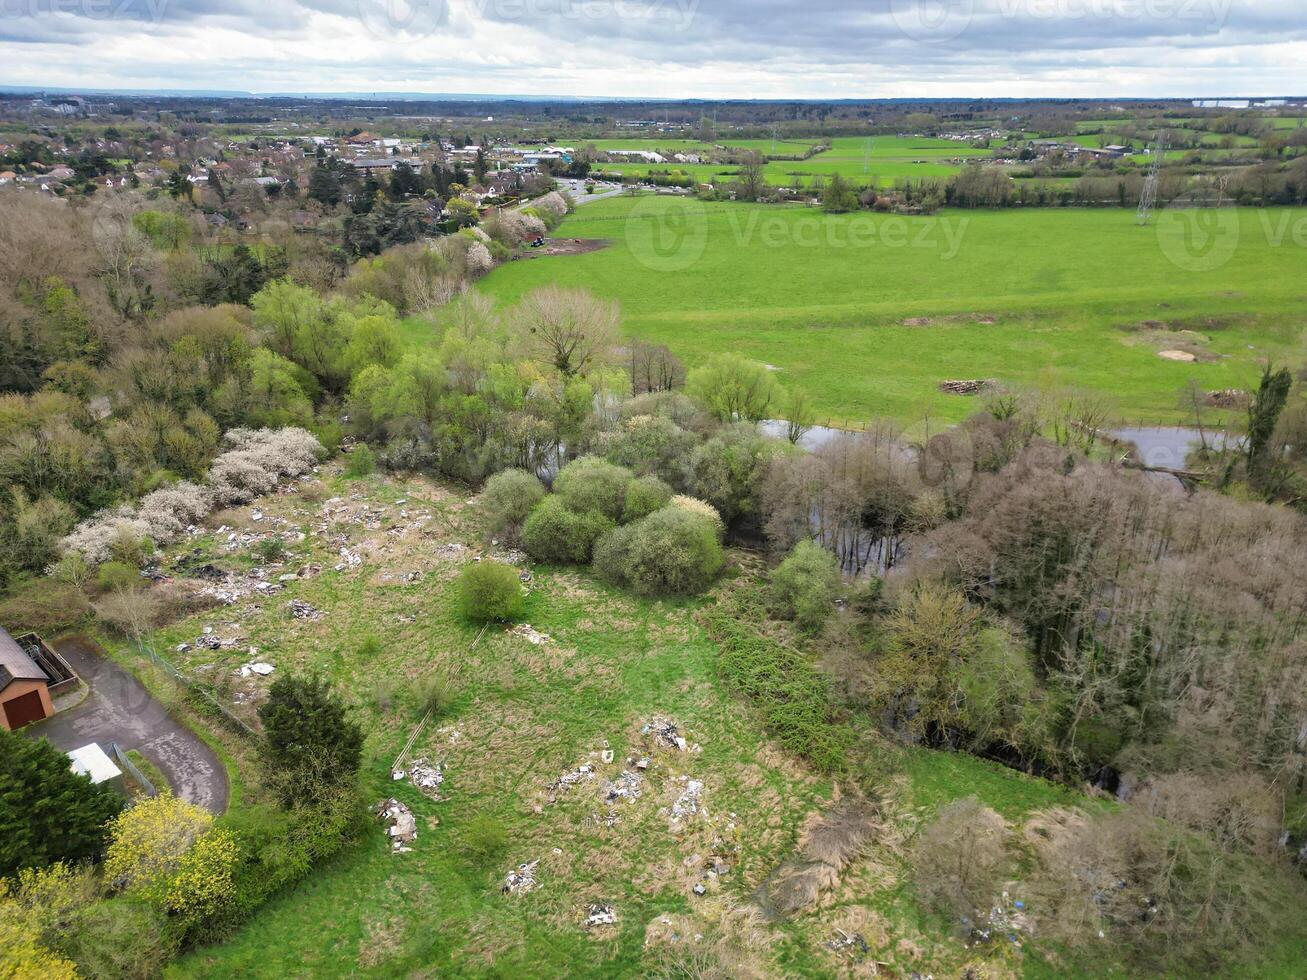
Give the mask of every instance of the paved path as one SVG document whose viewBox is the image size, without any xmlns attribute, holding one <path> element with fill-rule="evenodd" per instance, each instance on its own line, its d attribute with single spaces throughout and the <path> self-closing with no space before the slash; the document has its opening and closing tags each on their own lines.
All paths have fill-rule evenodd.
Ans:
<svg viewBox="0 0 1307 980">
<path fill-rule="evenodd" d="M 33 738 L 47 737 L 59 749 L 69 751 L 92 742 L 106 744 L 114 740 L 125 750 L 136 749 L 165 774 L 177 796 L 219 814 L 226 810 L 228 799 L 228 787 L 225 769 L 213 751 L 187 727 L 170 717 L 161 703 L 154 699 L 135 677 L 103 655 L 96 643 L 77 638 L 58 642 L 57 649 L 91 688 L 91 694 L 83 703 L 23 730 Z"/>
</svg>

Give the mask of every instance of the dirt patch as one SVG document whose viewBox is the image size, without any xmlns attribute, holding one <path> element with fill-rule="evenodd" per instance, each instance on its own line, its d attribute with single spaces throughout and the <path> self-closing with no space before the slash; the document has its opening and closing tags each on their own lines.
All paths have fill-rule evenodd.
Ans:
<svg viewBox="0 0 1307 980">
<path fill-rule="evenodd" d="M 962 395 L 975 395 L 994 386 L 993 382 L 986 379 L 957 379 L 941 381 L 937 387 L 943 393 Z"/>
<path fill-rule="evenodd" d="M 534 249 L 530 249 L 525 253 L 525 257 L 532 258 L 547 256 L 578 255 L 598 251 L 611 246 L 611 241 L 606 239 L 560 239 L 551 238 L 545 240 L 544 246 Z"/>
<path fill-rule="evenodd" d="M 782 863 L 754 892 L 754 902 L 769 917 L 786 917 L 813 906 L 825 892 L 831 891 L 839 884 L 840 876 L 852 862 L 863 854 L 879 824 L 877 808 L 870 802 L 860 798 L 847 798 L 832 807 L 807 830 L 795 856 Z"/>
<path fill-rule="evenodd" d="M 980 313 L 965 313 L 929 317 L 925 316 L 908 318 L 902 321 L 901 325 L 911 327 L 925 327 L 966 323 L 973 323 L 981 325 L 994 325 L 999 321 L 995 315 Z"/>
</svg>

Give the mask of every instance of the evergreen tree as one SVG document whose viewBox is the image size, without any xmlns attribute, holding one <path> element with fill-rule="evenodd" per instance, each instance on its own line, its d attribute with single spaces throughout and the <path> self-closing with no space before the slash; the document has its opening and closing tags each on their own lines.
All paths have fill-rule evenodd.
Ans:
<svg viewBox="0 0 1307 980">
<path fill-rule="evenodd" d="M 270 688 L 268 700 L 258 709 L 264 727 L 271 778 L 286 803 L 315 799 L 324 792 L 351 781 L 359 770 L 363 735 L 359 726 L 347 718 L 344 705 L 333 693 L 328 682 L 319 678 L 287 676 L 277 679 Z"/>
<path fill-rule="evenodd" d="M 0 878 L 12 874 L 25 867 L 42 867 L 59 861 L 74 862 L 97 857 L 106 840 L 106 823 L 122 809 L 123 801 L 111 788 L 93 785 L 88 777 L 72 772 L 68 757 L 44 739 L 32 740 L 20 734 L 0 730 Z"/>
</svg>

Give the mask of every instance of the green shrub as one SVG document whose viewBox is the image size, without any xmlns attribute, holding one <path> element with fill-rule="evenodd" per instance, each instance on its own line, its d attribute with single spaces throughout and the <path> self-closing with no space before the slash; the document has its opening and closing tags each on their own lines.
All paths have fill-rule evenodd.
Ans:
<svg viewBox="0 0 1307 980">
<path fill-rule="evenodd" d="M 75 585 L 49 579 L 39 579 L 18 588 L 11 588 L 10 594 L 0 602 L 0 623 L 15 634 L 25 631 L 32 631 L 44 634 L 54 634 L 79 624 L 92 610 L 84 592 Z"/>
<path fill-rule="evenodd" d="M 600 579 L 614 585 L 624 585 L 628 584 L 627 571 L 630 560 L 631 547 L 637 525 L 629 524 L 612 529 L 597 541 L 593 550 L 592 569 Z"/>
<path fill-rule="evenodd" d="M 97 585 L 101 592 L 108 592 L 123 589 L 133 589 L 139 586 L 141 582 L 140 572 L 137 568 L 123 562 L 115 561 L 109 561 L 100 567 L 97 574 Z"/>
<path fill-rule="evenodd" d="M 595 541 L 614 525 L 611 520 L 596 511 L 578 513 L 569 509 L 556 494 L 543 499 L 533 510 L 523 529 L 523 541 L 527 551 L 538 560 L 553 563 L 584 563 L 589 561 Z"/>
<path fill-rule="evenodd" d="M 829 773 L 843 769 L 850 733 L 848 727 L 834 724 L 827 682 L 821 671 L 798 651 L 758 634 L 746 621 L 760 621 L 763 610 L 717 608 L 708 613 L 704 622 L 719 647 L 719 668 L 724 678 L 761 710 L 766 728 L 788 751 L 806 759 L 819 771 Z"/>
<path fill-rule="evenodd" d="M 622 519 L 626 523 L 637 521 L 664 507 L 672 499 L 672 489 L 658 477 L 646 476 L 634 480 L 628 485 Z"/>
<path fill-rule="evenodd" d="M 816 630 L 826 621 L 841 583 L 839 568 L 834 555 L 813 541 L 800 541 L 771 575 L 771 596 L 773 609 L 780 617 L 792 620 L 805 630 Z"/>
<path fill-rule="evenodd" d="M 546 494 L 546 490 L 537 477 L 521 469 L 509 469 L 493 475 L 486 483 L 478 500 L 478 506 L 485 519 L 487 535 L 515 544 L 520 538 L 523 526 L 533 509 Z"/>
<path fill-rule="evenodd" d="M 488 864 L 500 857 L 507 850 L 507 835 L 501 822 L 490 815 L 483 814 L 472 818 L 462 836 L 464 848 L 470 858 L 479 865 Z"/>
<path fill-rule="evenodd" d="M 433 717 L 438 719 L 448 712 L 458 694 L 457 689 L 445 671 L 438 671 L 418 679 L 414 684 L 412 689 L 420 715 L 430 712 Z"/>
<path fill-rule="evenodd" d="M 281 560 L 285 554 L 284 545 L 280 538 L 270 537 L 259 542 L 256 550 L 262 561 L 266 563 L 271 563 Z"/>
<path fill-rule="evenodd" d="M 365 443 L 359 443 L 348 455 L 344 472 L 345 476 L 352 478 L 359 478 L 372 473 L 376 467 L 375 455 L 369 446 Z"/>
<path fill-rule="evenodd" d="M 639 594 L 650 596 L 689 595 L 701 592 L 709 585 L 722 566 L 723 555 L 715 527 L 709 519 L 678 507 L 666 507 L 631 525 L 629 534 L 610 541 L 602 554 L 599 572 L 610 580 L 624 582 Z"/>
<path fill-rule="evenodd" d="M 500 621 L 513 621 L 520 617 L 524 608 L 524 599 L 517 571 L 512 567 L 503 563 L 490 560 L 484 560 L 466 565 L 459 578 L 459 606 L 461 614 L 467 619 L 479 622 Z"/>
<path fill-rule="evenodd" d="M 573 461 L 560 472 L 555 483 L 555 493 L 569 509 L 577 513 L 598 512 L 614 522 L 620 521 L 625 507 L 627 488 L 633 477 L 629 470 L 597 457 L 587 456 Z"/>
</svg>

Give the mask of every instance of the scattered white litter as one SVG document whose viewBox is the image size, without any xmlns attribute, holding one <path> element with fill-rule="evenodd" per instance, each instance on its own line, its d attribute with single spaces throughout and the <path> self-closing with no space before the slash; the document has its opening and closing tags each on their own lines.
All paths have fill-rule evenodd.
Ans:
<svg viewBox="0 0 1307 980">
<path fill-rule="evenodd" d="M 275 666 L 265 662 L 254 662 L 243 665 L 240 669 L 240 677 L 247 678 L 253 675 L 264 676 L 268 676 L 276 670 Z"/>
<path fill-rule="evenodd" d="M 685 783 L 685 789 L 672 806 L 671 811 L 672 822 L 683 822 L 701 811 L 701 799 L 704 787 L 701 781 L 689 779 L 683 776 L 679 778 Z"/>
<path fill-rule="evenodd" d="M 513 634 L 524 638 L 534 645 L 541 645 L 550 641 L 551 637 L 546 634 L 540 633 L 528 624 L 520 624 L 509 630 Z"/>
<path fill-rule="evenodd" d="M 416 820 L 410 809 L 394 797 L 381 802 L 376 809 L 378 818 L 387 825 L 387 833 L 392 842 L 392 851 L 405 854 L 413 849 L 406 846 L 417 838 Z"/>
<path fill-rule="evenodd" d="M 611 905 L 603 904 L 594 904 L 587 906 L 587 914 L 585 925 L 591 928 L 606 925 L 611 925 L 617 923 L 617 917 L 615 911 Z"/>
<path fill-rule="evenodd" d="M 415 787 L 432 799 L 438 801 L 442 799 L 439 790 L 445 779 L 441 763 L 432 764 L 425 758 L 421 758 L 411 761 L 409 768 L 409 779 Z"/>
<path fill-rule="evenodd" d="M 514 870 L 508 873 L 500 891 L 507 894 L 523 894 L 533 890 L 538 887 L 538 881 L 534 873 L 540 860 L 538 859 L 518 865 Z"/>
</svg>

